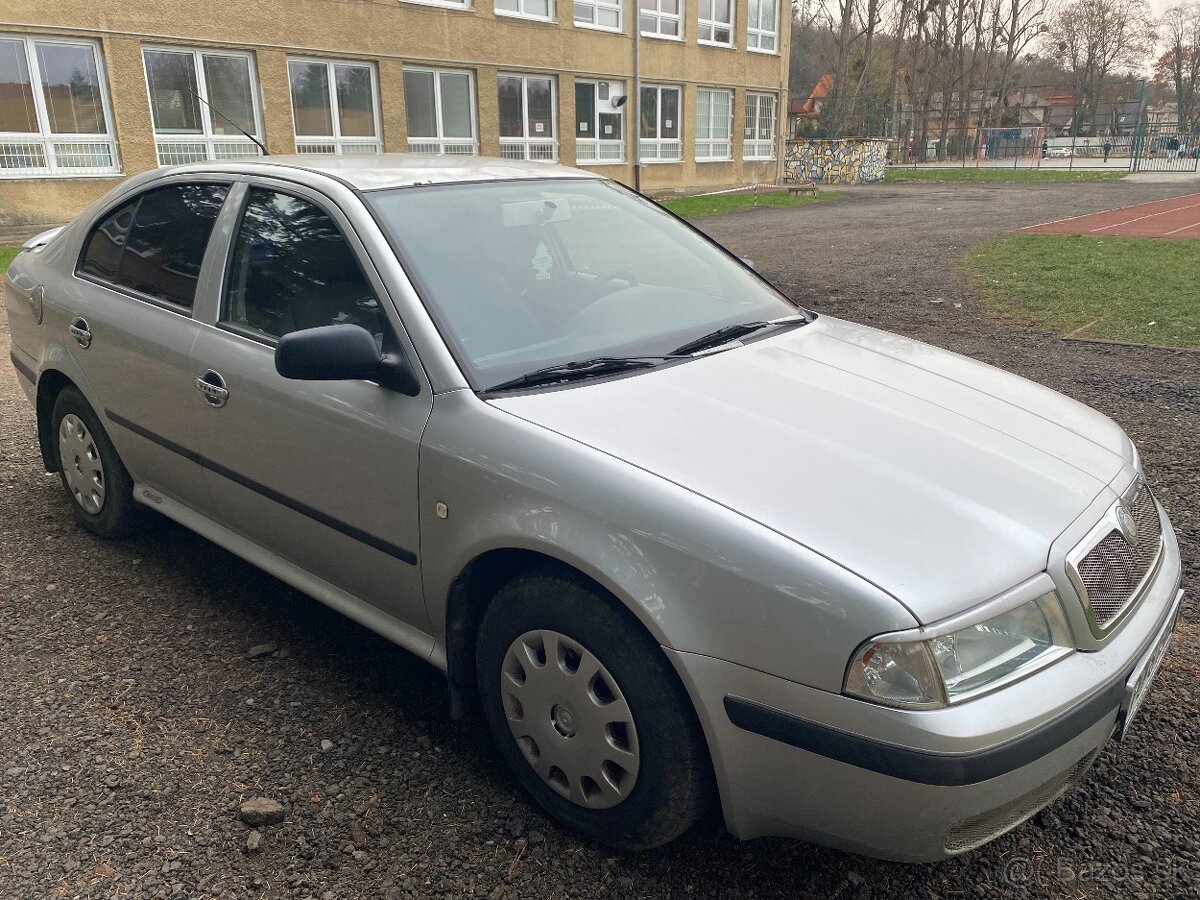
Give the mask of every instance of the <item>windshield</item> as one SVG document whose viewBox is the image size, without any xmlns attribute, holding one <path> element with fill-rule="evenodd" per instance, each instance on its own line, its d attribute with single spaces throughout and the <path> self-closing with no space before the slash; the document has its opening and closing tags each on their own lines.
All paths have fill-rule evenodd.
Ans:
<svg viewBox="0 0 1200 900">
<path fill-rule="evenodd" d="M 602 357 L 658 356 L 726 325 L 774 319 L 796 313 L 796 307 L 713 244 L 640 196 L 602 180 L 552 179 L 393 189 L 366 195 L 394 241 L 432 316 L 476 387 L 484 390 L 545 367 Z"/>
</svg>

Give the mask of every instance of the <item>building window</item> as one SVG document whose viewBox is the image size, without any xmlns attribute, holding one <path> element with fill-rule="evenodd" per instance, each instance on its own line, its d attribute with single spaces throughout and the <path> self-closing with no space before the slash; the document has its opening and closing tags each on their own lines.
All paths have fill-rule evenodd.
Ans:
<svg viewBox="0 0 1200 900">
<path fill-rule="evenodd" d="M 409 152 L 470 156 L 477 155 L 479 151 L 476 127 L 474 79 L 472 71 L 445 70 L 405 67 L 404 79 Z"/>
<path fill-rule="evenodd" d="M 748 0 L 747 15 L 748 22 L 747 33 L 747 49 L 764 52 L 775 52 L 777 48 L 777 0 Z"/>
<path fill-rule="evenodd" d="M 682 160 L 682 145 L 680 134 L 681 91 L 679 87 L 643 86 L 641 92 L 641 121 L 639 143 L 640 161 L 645 163 L 664 162 L 678 162 Z"/>
<path fill-rule="evenodd" d="M 552 19 L 551 10 L 551 0 L 494 0 L 494 10 L 497 15 L 536 19 L 548 21 Z"/>
<path fill-rule="evenodd" d="M 640 20 L 640 28 L 643 35 L 682 40 L 682 0 L 639 0 Z"/>
<path fill-rule="evenodd" d="M 732 115 L 732 92 L 728 90 L 700 89 L 697 93 L 697 121 L 695 157 L 697 161 L 723 161 L 732 159 L 731 125 Z"/>
<path fill-rule="evenodd" d="M 259 138 L 261 131 L 257 83 L 253 62 L 249 54 L 226 51 L 206 51 L 186 49 L 144 48 L 143 53 L 159 166 L 201 161 L 237 159 L 258 156 L 262 151 L 246 134 Z"/>
<path fill-rule="evenodd" d="M 624 132 L 623 128 L 625 91 L 623 82 L 594 82 L 577 80 L 575 84 L 576 163 L 619 163 L 624 161 Z"/>
<path fill-rule="evenodd" d="M 76 175 L 113 174 L 119 172 L 109 110 L 96 45 L 92 42 L 45 40 L 0 36 L 0 178 L 36 175 Z"/>
<path fill-rule="evenodd" d="M 776 105 L 777 99 L 775 95 L 762 93 L 747 93 L 744 120 L 744 135 L 743 158 L 747 160 L 769 160 L 774 158 L 775 152 Z"/>
<path fill-rule="evenodd" d="M 698 42 L 709 43 L 728 46 L 732 46 L 733 20 L 733 0 L 698 0 Z"/>
<path fill-rule="evenodd" d="M 553 78 L 541 76 L 499 75 L 498 80 L 500 155 L 505 158 L 550 161 L 557 160 L 557 144 L 555 126 L 555 91 Z"/>
<path fill-rule="evenodd" d="M 288 59 L 288 68 L 297 152 L 351 155 L 375 154 L 381 152 L 380 131 L 376 100 L 378 95 L 374 67 L 360 63 L 327 62 L 322 60 Z"/>
<path fill-rule="evenodd" d="M 576 25 L 616 31 L 622 31 L 622 9 L 621 0 L 574 0 L 574 21 Z"/>
</svg>

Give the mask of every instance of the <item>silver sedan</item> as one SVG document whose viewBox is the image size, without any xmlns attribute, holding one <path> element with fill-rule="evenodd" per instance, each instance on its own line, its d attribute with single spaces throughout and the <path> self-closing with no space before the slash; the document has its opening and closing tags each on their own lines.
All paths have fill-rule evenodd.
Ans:
<svg viewBox="0 0 1200 900">
<path fill-rule="evenodd" d="M 1126 732 L 1168 647 L 1180 603 L 1180 559 L 1172 527 L 1144 481 L 1135 446 L 1111 420 L 1050 390 L 944 350 L 798 308 L 738 259 L 648 200 L 596 174 L 536 163 L 385 155 L 373 158 L 293 157 L 168 168 L 129 179 L 64 228 L 30 241 L 6 275 L 13 364 L 36 412 L 44 466 L 59 473 L 82 527 L 106 538 L 130 535 L 165 514 L 405 647 L 445 672 L 452 715 L 481 709 L 505 758 L 535 802 L 568 826 L 614 847 L 643 848 L 671 841 L 718 801 L 735 836 L 790 835 L 884 857 L 922 862 L 965 852 L 1018 825 L 1081 777 L 1103 745 Z"/>
</svg>

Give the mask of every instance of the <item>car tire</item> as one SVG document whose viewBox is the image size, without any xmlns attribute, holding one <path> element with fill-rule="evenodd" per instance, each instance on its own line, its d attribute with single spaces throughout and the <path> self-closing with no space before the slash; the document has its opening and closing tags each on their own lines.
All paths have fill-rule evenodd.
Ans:
<svg viewBox="0 0 1200 900">
<path fill-rule="evenodd" d="M 477 676 L 484 713 L 502 755 L 535 801 L 556 820 L 596 841 L 622 850 L 641 850 L 663 845 L 685 832 L 706 810 L 714 793 L 711 764 L 700 725 L 683 685 L 659 646 L 630 613 L 583 578 L 555 565 L 532 570 L 503 587 L 488 606 L 479 628 L 476 659 Z"/>
<path fill-rule="evenodd" d="M 145 527 L 148 512 L 134 500 L 132 479 L 91 407 L 76 388 L 66 387 L 55 398 L 51 419 L 53 448 L 61 480 L 80 525 L 93 533 L 106 538 L 124 538 L 136 533 Z"/>
</svg>

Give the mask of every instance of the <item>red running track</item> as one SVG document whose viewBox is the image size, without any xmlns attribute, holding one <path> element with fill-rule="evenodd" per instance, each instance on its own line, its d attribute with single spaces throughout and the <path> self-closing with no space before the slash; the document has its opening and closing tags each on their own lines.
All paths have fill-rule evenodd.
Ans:
<svg viewBox="0 0 1200 900">
<path fill-rule="evenodd" d="M 1124 236 L 1166 238 L 1200 238 L 1200 193 L 1087 215 L 1079 216 L 1019 229 L 1022 232 L 1103 236 Z"/>
</svg>

